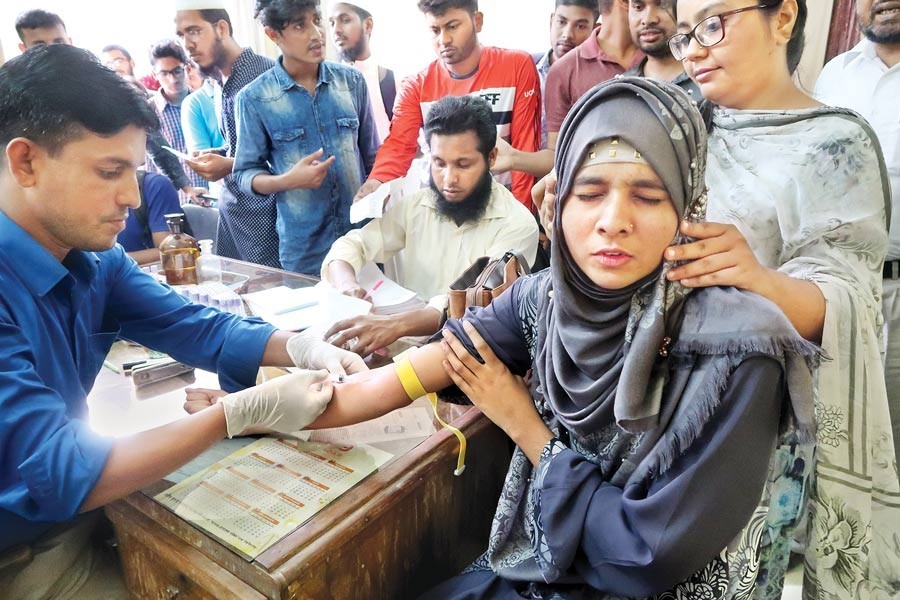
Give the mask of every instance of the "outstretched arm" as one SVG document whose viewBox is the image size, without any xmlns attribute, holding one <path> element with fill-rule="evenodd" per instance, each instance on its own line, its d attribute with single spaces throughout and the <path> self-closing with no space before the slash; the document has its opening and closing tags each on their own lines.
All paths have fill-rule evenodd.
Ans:
<svg viewBox="0 0 900 600">
<path fill-rule="evenodd" d="M 376 418 L 402 407 L 407 406 L 411 401 L 401 384 L 394 365 L 389 365 L 382 368 L 352 375 L 342 383 L 335 384 L 332 399 L 324 413 L 306 428 L 310 429 L 319 429 L 345 426 Z M 442 366 L 444 355 L 438 344 L 430 344 L 414 351 L 410 356 L 410 361 L 425 390 L 429 392 L 439 391 L 453 383 Z"/>
<path fill-rule="evenodd" d="M 332 399 L 327 408 L 318 418 L 305 428 L 309 429 L 321 429 L 351 425 L 379 417 L 394 410 L 408 405 L 411 401 L 401 384 L 393 364 L 375 370 L 360 372 L 348 376 L 343 383 L 334 383 Z M 442 366 L 444 355 L 439 344 L 429 344 L 412 352 L 410 361 L 425 390 L 429 392 L 438 391 L 453 383 Z M 189 389 L 184 409 L 193 414 L 214 406 L 224 393 L 213 390 L 199 389 Z M 258 429 L 244 431 L 245 434 L 265 432 Z"/>
</svg>

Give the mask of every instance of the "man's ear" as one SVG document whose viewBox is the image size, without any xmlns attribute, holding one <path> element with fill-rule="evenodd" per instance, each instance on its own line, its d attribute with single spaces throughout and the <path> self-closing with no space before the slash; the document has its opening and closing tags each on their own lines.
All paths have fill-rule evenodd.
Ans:
<svg viewBox="0 0 900 600">
<path fill-rule="evenodd" d="M 278 44 L 278 40 L 280 36 L 280 32 L 277 31 L 269 27 L 264 27 L 264 33 L 273 43 Z"/>
<path fill-rule="evenodd" d="M 40 164 L 39 156 L 40 148 L 32 141 L 26 138 L 19 137 L 10 141 L 5 148 L 5 156 L 6 168 L 20 187 L 26 188 L 33 187 L 37 181 Z"/>
<path fill-rule="evenodd" d="M 488 156 L 488 166 L 489 170 L 493 168 L 495 164 L 499 151 L 499 149 L 495 146 L 491 151 Z"/>
<path fill-rule="evenodd" d="M 26 47 L 23 43 L 19 43 L 18 45 L 18 49 L 22 52 L 24 53 L 27 49 Z"/>
<path fill-rule="evenodd" d="M 484 16 L 481 11 L 474 12 L 473 19 L 476 33 L 480 33 L 482 32 Z"/>
<path fill-rule="evenodd" d="M 217 34 L 220 39 L 227 36 L 231 37 L 231 35 L 228 23 L 224 20 L 218 20 L 214 26 Z"/>
<path fill-rule="evenodd" d="M 374 26 L 374 22 L 372 17 L 367 17 L 363 23 L 363 30 L 365 35 L 371 36 Z"/>
</svg>

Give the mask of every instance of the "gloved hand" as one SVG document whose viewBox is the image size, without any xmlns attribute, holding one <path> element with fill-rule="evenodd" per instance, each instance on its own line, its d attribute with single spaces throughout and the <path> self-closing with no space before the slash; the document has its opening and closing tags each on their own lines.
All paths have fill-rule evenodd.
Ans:
<svg viewBox="0 0 900 600">
<path fill-rule="evenodd" d="M 326 408 L 332 397 L 333 385 L 326 370 L 319 371 L 304 371 L 275 378 L 260 385 L 227 395 L 220 400 L 224 408 L 227 431 L 229 438 L 239 435 L 253 425 L 286 434 L 300 430 L 316 419 Z"/>
<path fill-rule="evenodd" d="M 306 334 L 296 334 L 287 341 L 287 351 L 295 365 L 302 369 L 327 369 L 331 374 L 346 375 L 369 370 L 363 360 L 358 354 L 344 350 Z"/>
</svg>

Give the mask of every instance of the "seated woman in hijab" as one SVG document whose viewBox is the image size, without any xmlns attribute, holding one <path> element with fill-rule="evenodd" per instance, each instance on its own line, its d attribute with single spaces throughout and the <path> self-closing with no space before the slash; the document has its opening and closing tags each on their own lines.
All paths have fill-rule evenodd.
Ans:
<svg viewBox="0 0 900 600">
<path fill-rule="evenodd" d="M 665 249 L 682 239 L 678 222 L 704 218 L 706 129 L 690 98 L 675 85 L 636 78 L 619 78 L 597 87 L 578 102 L 561 129 L 556 159 L 559 199 L 550 269 L 520 280 L 488 307 L 447 323 L 442 341 L 419 349 L 397 365 L 355 375 L 335 387 L 333 401 L 312 427 L 339 426 L 378 416 L 406 404 L 423 390 L 440 390 L 453 382 L 517 444 L 485 552 L 466 572 L 427 594 L 434 598 L 645 597 L 670 591 L 686 598 L 731 598 L 736 580 L 752 587 L 756 536 L 739 536 L 762 498 L 772 453 L 780 433 L 791 431 L 798 439 L 812 436 L 812 374 L 819 348 L 801 338 L 777 306 L 759 296 L 731 288 L 708 288 L 694 293 L 665 277 L 672 265 L 662 260 Z M 530 389 L 518 378 L 532 369 Z"/>
</svg>

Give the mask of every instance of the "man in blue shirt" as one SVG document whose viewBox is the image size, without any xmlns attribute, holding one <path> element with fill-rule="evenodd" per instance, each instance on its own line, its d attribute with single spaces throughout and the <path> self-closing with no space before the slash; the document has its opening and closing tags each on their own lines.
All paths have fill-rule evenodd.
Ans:
<svg viewBox="0 0 900 600">
<path fill-rule="evenodd" d="M 101 437 L 88 426 L 86 398 L 111 344 L 121 336 L 167 353 L 176 359 L 219 374 L 221 386 L 232 392 L 253 385 L 259 365 L 302 365 L 335 371 L 364 369 L 348 354 L 336 355 L 327 344 L 276 330 L 259 320 L 243 319 L 193 304 L 143 273 L 114 240 L 124 228 L 128 210 L 139 205 L 135 173 L 144 160 L 147 129 L 157 126 L 155 114 L 128 83 L 100 65 L 90 53 L 67 45 L 38 47 L 0 67 L 0 189 L 0 383 L 0 557 L 31 556 L 10 568 L 0 559 L 0 598 L 70 596 L 90 573 L 66 573 L 79 557 L 91 555 L 90 545 L 65 536 L 80 532 L 81 515 L 144 487 L 182 465 L 225 436 L 237 435 L 251 426 L 274 423 L 282 430 L 301 429 L 324 409 L 332 394 L 326 371 L 306 371 L 228 395 L 217 408 L 149 431 L 115 439 Z M 273 401 L 254 391 L 269 386 Z"/>
<path fill-rule="evenodd" d="M 138 171 L 138 181 L 142 206 L 137 209 L 130 209 L 124 230 L 117 237 L 117 241 L 129 255 L 140 265 L 160 260 L 159 246 L 169 234 L 168 226 L 164 215 L 182 212 L 176 189 L 166 177 L 158 174 Z"/>
<path fill-rule="evenodd" d="M 260 195 L 276 194 L 280 258 L 283 268 L 311 275 L 319 275 L 322 261 L 334 241 L 351 229 L 349 214 L 353 196 L 372 168 L 378 148 L 378 135 L 363 74 L 350 67 L 325 61 L 325 36 L 317 0 L 296 0 L 289 2 L 257 0 L 256 14 L 269 38 L 281 48 L 282 56 L 276 65 L 242 90 L 237 99 L 238 139 L 234 170 L 239 186 L 244 192 Z"/>
</svg>

